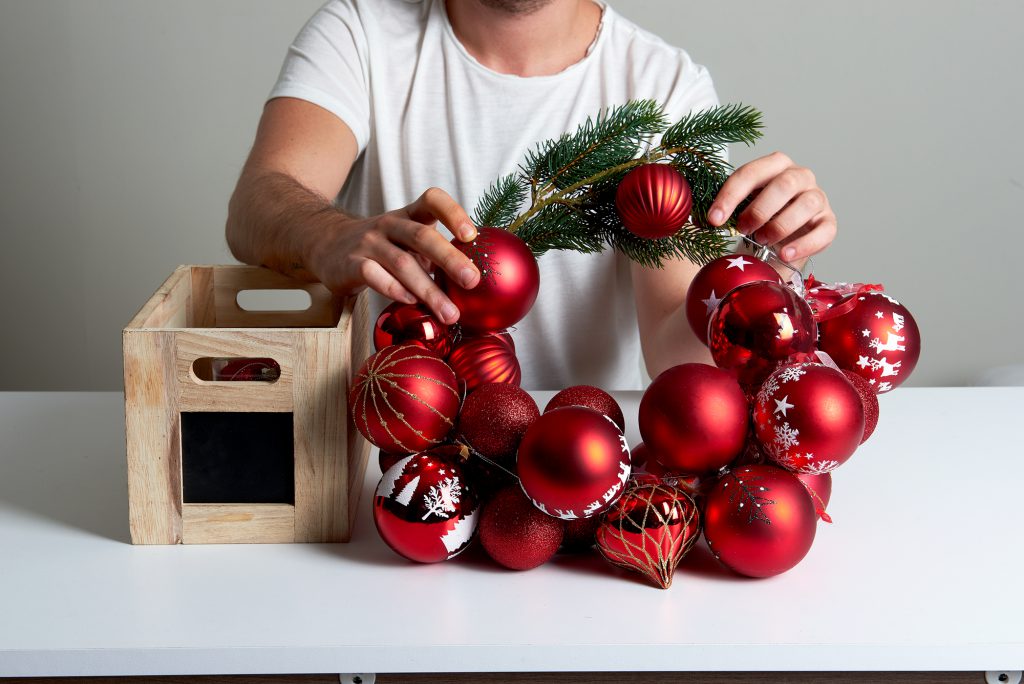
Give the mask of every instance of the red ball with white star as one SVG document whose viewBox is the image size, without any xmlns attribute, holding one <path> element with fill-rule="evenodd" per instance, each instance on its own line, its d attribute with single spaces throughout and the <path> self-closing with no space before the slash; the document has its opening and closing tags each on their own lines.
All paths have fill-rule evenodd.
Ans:
<svg viewBox="0 0 1024 684">
<path fill-rule="evenodd" d="M 833 307 L 829 314 L 839 311 L 839 315 L 826 316 L 819 324 L 819 347 L 828 353 L 839 367 L 856 373 L 867 380 L 877 393 L 888 392 L 905 382 L 916 366 L 921 352 L 921 335 L 915 320 L 905 306 L 883 292 L 864 292 L 849 297 Z"/>
<path fill-rule="evenodd" d="M 695 334 L 703 343 L 707 345 L 708 320 L 721 299 L 731 290 L 740 285 L 760 280 L 766 280 L 781 283 L 781 279 L 775 269 L 765 262 L 752 256 L 722 256 L 710 262 L 698 271 L 691 283 L 687 292 L 685 310 L 688 321 Z"/>
<path fill-rule="evenodd" d="M 860 396 L 842 372 L 821 364 L 804 363 L 786 366 L 771 374 L 757 393 L 754 409 L 755 434 L 763 449 L 772 461 L 794 472 L 811 473 L 829 472 L 848 460 L 860 444 L 864 431 L 864 413 Z"/>
</svg>

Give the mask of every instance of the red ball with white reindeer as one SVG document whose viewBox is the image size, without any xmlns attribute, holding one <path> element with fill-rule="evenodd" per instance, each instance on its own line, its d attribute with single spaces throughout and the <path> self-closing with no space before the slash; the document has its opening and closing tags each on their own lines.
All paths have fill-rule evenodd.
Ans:
<svg viewBox="0 0 1024 684">
<path fill-rule="evenodd" d="M 381 537 L 392 550 L 410 560 L 423 563 L 444 561 L 457 555 L 468 546 L 476 530 L 479 516 L 479 504 L 474 490 L 466 480 L 463 471 L 452 457 L 428 451 L 408 456 L 400 460 L 385 472 L 377 488 L 374 500 L 374 520 Z"/>
<path fill-rule="evenodd" d="M 831 356 L 837 365 L 861 376 L 879 393 L 888 392 L 905 382 L 917 364 L 921 349 L 921 336 L 915 320 L 905 306 L 883 292 L 865 292 L 851 295 L 830 310 L 819 323 L 819 348 Z"/>
</svg>

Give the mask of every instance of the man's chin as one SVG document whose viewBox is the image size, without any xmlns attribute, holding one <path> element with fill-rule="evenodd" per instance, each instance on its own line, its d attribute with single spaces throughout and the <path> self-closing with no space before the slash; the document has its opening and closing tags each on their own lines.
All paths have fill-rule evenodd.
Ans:
<svg viewBox="0 0 1024 684">
<path fill-rule="evenodd" d="M 509 14 L 519 15 L 523 15 L 532 13 L 551 3 L 554 0 L 479 0 L 480 3 L 487 7 L 505 12 Z"/>
</svg>

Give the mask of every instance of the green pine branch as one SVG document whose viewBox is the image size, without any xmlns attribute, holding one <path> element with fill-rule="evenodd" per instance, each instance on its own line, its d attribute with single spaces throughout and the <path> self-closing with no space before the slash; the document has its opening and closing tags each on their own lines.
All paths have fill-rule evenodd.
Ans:
<svg viewBox="0 0 1024 684">
<path fill-rule="evenodd" d="M 637 100 L 601 112 L 581 125 L 576 132 L 540 144 L 528 154 L 518 171 L 494 182 L 473 213 L 478 225 L 502 226 L 521 237 L 537 255 L 562 248 L 591 254 L 609 247 L 646 266 L 660 267 L 666 259 L 683 258 L 702 264 L 725 253 L 729 246 L 726 234 L 707 225 L 707 211 L 733 168 L 721 156 L 728 143 L 753 144 L 761 135 L 761 113 L 746 105 L 725 105 L 692 113 L 670 126 L 660 105 L 650 100 Z M 693 195 L 692 223 L 687 223 L 675 235 L 659 240 L 645 240 L 634 235 L 623 226 L 615 206 L 615 189 L 628 172 L 642 164 L 663 161 L 670 163 L 688 179 Z M 735 219 L 731 217 L 724 228 L 733 228 Z M 659 144 L 651 146 L 654 138 L 660 134 Z M 522 209 L 528 195 L 530 205 Z"/>
</svg>

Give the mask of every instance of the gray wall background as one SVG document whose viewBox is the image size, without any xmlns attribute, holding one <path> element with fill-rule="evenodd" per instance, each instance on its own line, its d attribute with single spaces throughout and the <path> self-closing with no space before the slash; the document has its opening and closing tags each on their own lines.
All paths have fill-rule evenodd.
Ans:
<svg viewBox="0 0 1024 684">
<path fill-rule="evenodd" d="M 2 313 L 0 390 L 113 390 L 121 388 L 120 329 L 177 264 L 232 262 L 223 237 L 227 201 L 254 135 L 264 97 L 271 87 L 288 43 L 322 0 L 0 0 L 0 275 Z M 830 251 L 816 259 L 814 271 L 825 279 L 881 282 L 913 311 L 924 332 L 925 350 L 911 385 L 968 384 L 983 367 L 1024 362 L 1019 231 L 1024 182 L 1021 126 L 1024 4 L 1016 0 L 938 3 L 919 0 L 680 2 L 676 0 L 611 0 L 616 10 L 685 49 L 712 71 L 722 100 L 748 102 L 764 110 L 768 134 L 755 150 L 733 150 L 736 164 L 778 148 L 815 170 L 839 215 L 840 237 Z"/>
</svg>

